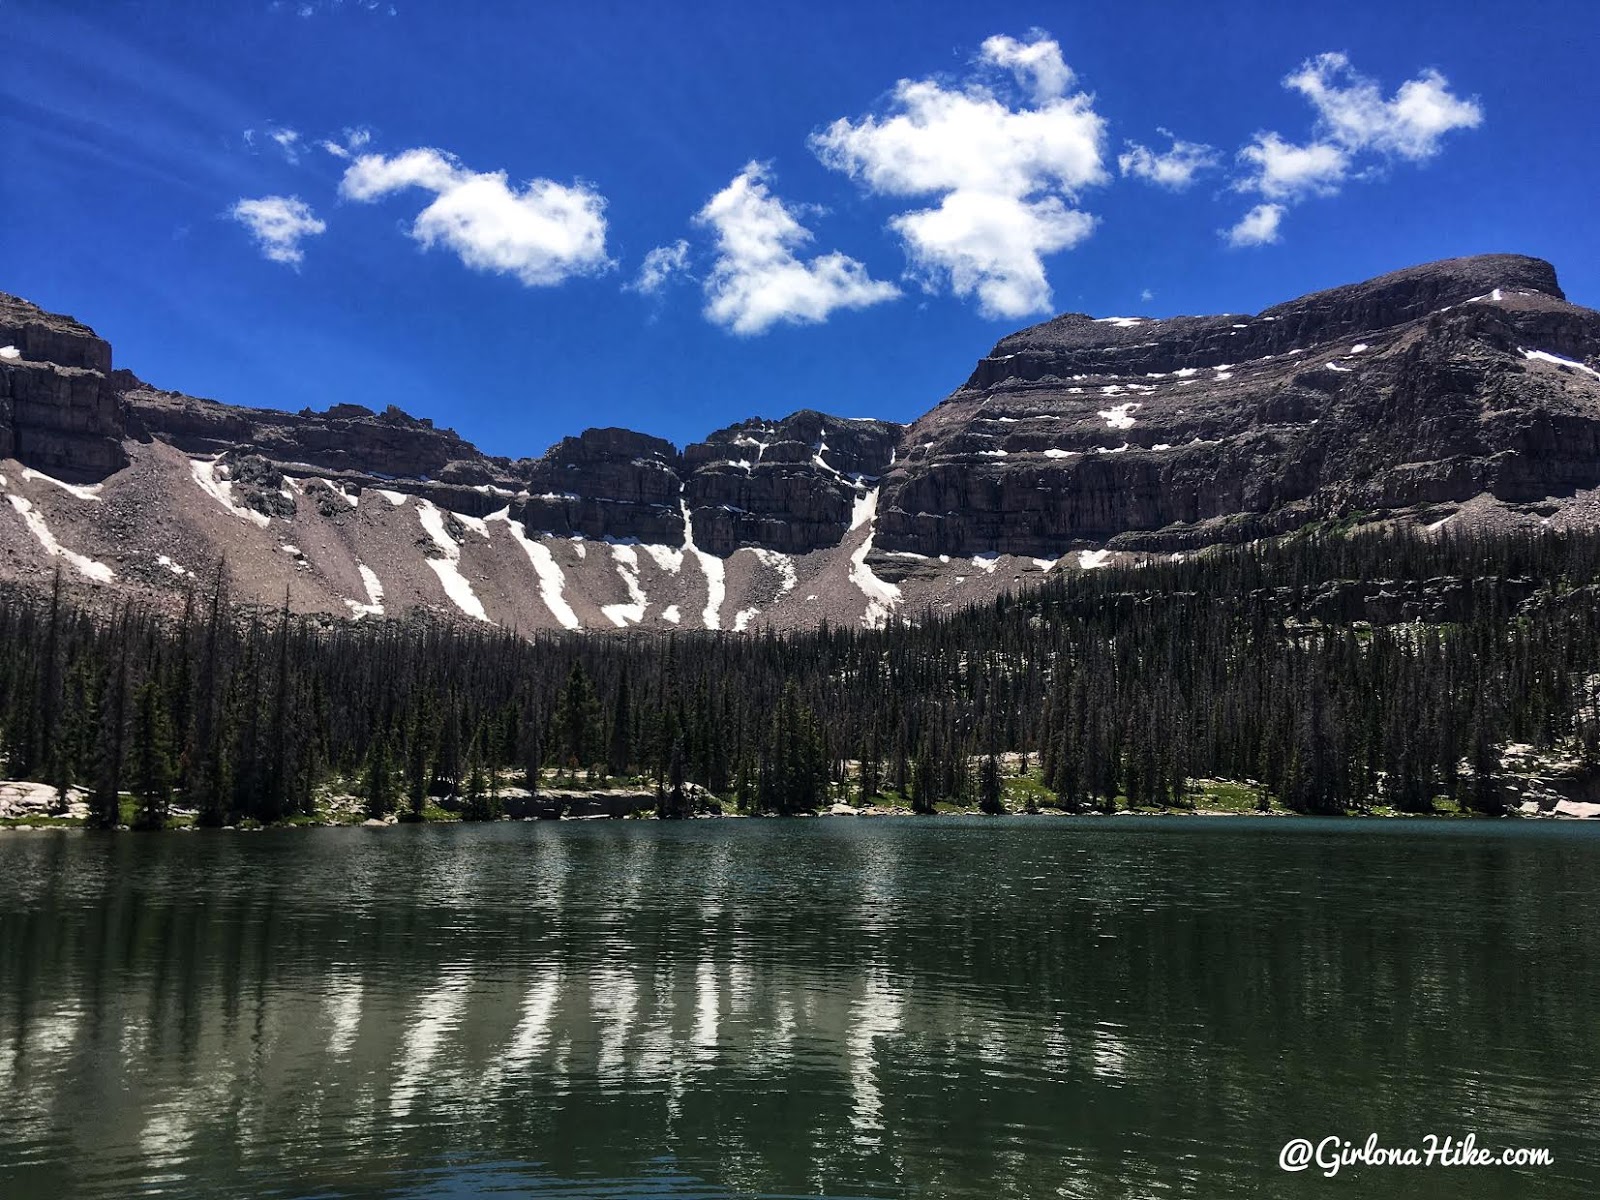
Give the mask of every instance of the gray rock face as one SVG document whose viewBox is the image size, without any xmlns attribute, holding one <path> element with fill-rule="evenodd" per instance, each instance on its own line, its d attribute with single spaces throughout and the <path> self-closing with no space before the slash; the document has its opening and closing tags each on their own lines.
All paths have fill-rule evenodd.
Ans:
<svg viewBox="0 0 1600 1200">
<path fill-rule="evenodd" d="M 881 550 L 953 555 L 991 552 L 1049 556 L 1083 545 L 1171 549 L 1278 533 L 1323 517 L 1463 500 L 1485 492 L 1508 501 L 1530 500 L 1600 485 L 1600 379 L 1582 369 L 1600 354 L 1600 314 L 1566 303 L 1549 263 L 1498 254 L 1433 264 L 1301 298 L 1254 316 L 1153 319 L 1062 316 L 1002 340 L 963 387 L 907 430 L 904 454 L 884 483 L 875 544 Z M 1524 350 L 1571 360 L 1573 367 Z"/>
<path fill-rule="evenodd" d="M 889 469 L 904 428 L 875 420 L 846 420 L 807 410 L 775 422 L 752 420 L 717 432 L 684 450 L 685 496 L 693 512 L 696 544 L 712 553 L 725 556 L 744 545 L 796 554 L 838 544 L 849 529 L 853 508 L 863 485 L 874 482 Z"/>
<path fill-rule="evenodd" d="M 557 443 L 541 458 L 526 465 L 521 478 L 529 495 L 518 512 L 528 531 L 565 536 L 626 539 L 668 544 L 683 541 L 683 519 L 680 504 L 679 456 L 667 441 L 622 429 L 591 429 Z"/>
<path fill-rule="evenodd" d="M 55 364 L 64 367 L 85 369 L 107 375 L 111 372 L 111 347 L 89 328 L 69 316 L 49 313 L 21 298 L 0 294 L 0 347 L 10 346 L 19 350 L 20 360 Z"/>
<path fill-rule="evenodd" d="M 436 429 L 431 420 L 414 418 L 392 405 L 381 414 L 358 404 L 338 404 L 319 414 L 306 408 L 297 413 L 237 407 L 151 388 L 127 376 L 121 376 L 130 419 L 140 427 L 191 454 L 217 454 L 245 446 L 271 461 L 337 473 L 350 472 L 372 476 L 430 480 L 461 472 L 460 463 L 482 464 L 485 479 L 504 475 L 492 469 L 493 462 L 450 429 Z M 475 476 L 460 482 L 483 482 Z"/>
<path fill-rule="evenodd" d="M 99 479 L 127 463 L 121 444 L 124 428 L 118 397 L 106 380 L 112 363 L 109 345 L 70 317 L 51 314 L 15 297 L 0 295 L 0 457 L 13 457 L 32 467 L 75 479 Z"/>
</svg>

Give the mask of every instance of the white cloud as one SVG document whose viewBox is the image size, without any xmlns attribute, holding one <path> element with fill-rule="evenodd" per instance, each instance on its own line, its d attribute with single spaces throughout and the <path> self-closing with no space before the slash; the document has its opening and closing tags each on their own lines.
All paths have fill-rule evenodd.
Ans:
<svg viewBox="0 0 1600 1200">
<path fill-rule="evenodd" d="M 251 199 L 240 199 L 230 211 L 230 215 L 248 229 L 268 260 L 298 266 L 304 259 L 299 243 L 303 238 L 322 234 L 326 228 L 325 222 L 315 217 L 311 208 L 297 197 L 274 196 Z"/>
<path fill-rule="evenodd" d="M 1128 141 L 1126 150 L 1117 159 L 1122 176 L 1135 178 L 1175 192 L 1182 191 L 1191 186 L 1197 175 L 1218 165 L 1220 159 L 1212 146 L 1180 139 L 1166 130 L 1161 130 L 1172 142 L 1171 148 L 1162 154 L 1139 143 Z"/>
<path fill-rule="evenodd" d="M 1236 247 L 1256 246 L 1274 243 L 1280 241 L 1279 228 L 1285 209 L 1283 205 L 1274 203 L 1264 203 L 1254 207 L 1241 218 L 1239 222 L 1225 232 L 1229 245 Z"/>
<path fill-rule="evenodd" d="M 947 276 L 956 295 L 977 294 L 981 313 L 989 317 L 1016 317 L 1049 309 L 1051 293 L 1041 256 L 1075 246 L 1094 230 L 1095 217 L 1069 207 L 1056 195 L 1030 201 L 1004 194 L 988 194 L 962 189 L 947 194 L 937 208 L 914 211 L 894 218 L 890 226 L 902 236 L 914 271 L 927 285 Z"/>
<path fill-rule="evenodd" d="M 363 127 L 348 127 L 343 130 L 341 140 L 323 139 L 317 143 L 326 153 L 342 160 L 350 160 L 354 152 L 360 149 L 371 141 L 371 132 Z"/>
<path fill-rule="evenodd" d="M 1074 74 L 1062 57 L 1058 44 L 1039 31 L 1032 31 L 1033 42 L 1024 43 L 1005 35 L 995 35 L 985 40 L 981 48 L 981 60 L 1012 71 L 1020 82 L 1030 86 L 1035 99 L 1041 102 L 1064 95 L 1073 82 Z"/>
<path fill-rule="evenodd" d="M 1349 155 L 1339 146 L 1325 142 L 1313 142 L 1303 147 L 1287 143 L 1277 133 L 1261 133 L 1239 152 L 1239 158 L 1253 167 L 1248 183 L 1249 189 L 1257 191 L 1270 200 L 1296 200 L 1315 195 L 1333 195 L 1342 187 L 1350 166 Z"/>
<path fill-rule="evenodd" d="M 714 323 L 741 335 L 758 334 L 778 323 L 820 323 L 836 309 L 862 308 L 894 298 L 900 294 L 895 285 L 872 279 L 862 264 L 836 251 L 802 262 L 794 252 L 811 240 L 812 234 L 797 222 L 794 212 L 767 188 L 768 171 L 762 164 L 751 162 L 695 216 L 695 223 L 713 231 L 718 256 L 704 286 L 707 302 L 704 315 Z"/>
<path fill-rule="evenodd" d="M 976 294 L 985 316 L 1016 317 L 1048 309 L 1051 296 L 1041 256 L 1075 245 L 1092 231 L 1095 218 L 1072 207 L 1082 190 L 1109 181 L 1103 160 L 1104 124 L 1086 93 L 1066 94 L 1074 79 L 1055 42 L 1036 32 L 1027 44 L 999 35 L 984 42 L 979 64 L 1010 71 L 1030 92 L 1034 106 L 1019 102 L 1013 90 L 991 78 L 974 78 L 960 85 L 901 79 L 894 89 L 889 113 L 852 120 L 841 118 L 811 137 L 812 149 L 826 166 L 846 173 L 876 195 L 939 198 L 934 205 L 894 217 L 889 224 L 901 237 L 913 270 L 927 286 L 946 281 L 958 296 Z"/>
<path fill-rule="evenodd" d="M 442 243 L 470 268 L 512 275 L 526 286 L 551 286 L 574 276 L 597 273 L 613 266 L 605 251 L 605 198 L 581 181 L 569 186 L 546 179 L 532 179 L 520 191 L 508 184 L 506 172 L 473 172 L 451 155 L 433 148 L 416 148 L 391 157 L 373 153 L 357 157 L 346 170 L 339 189 L 345 198 L 366 203 L 414 186 L 435 193 L 435 199 L 415 218 L 410 235 L 425 248 Z"/>
<path fill-rule="evenodd" d="M 1304 96 L 1316 113 L 1310 139 L 1304 144 L 1292 144 L 1276 132 L 1260 132 L 1238 154 L 1247 171 L 1236 183 L 1237 190 L 1257 193 L 1270 203 L 1259 205 L 1224 234 L 1232 245 L 1258 245 L 1278 240 L 1278 229 L 1286 206 L 1310 197 L 1336 195 L 1348 180 L 1370 177 L 1375 168 L 1359 168 L 1363 159 L 1377 166 L 1396 160 L 1421 162 L 1438 154 L 1445 133 L 1480 126 L 1484 116 L 1478 101 L 1453 95 L 1444 76 L 1432 68 L 1403 83 L 1387 101 L 1377 82 L 1356 72 L 1345 54 L 1332 52 L 1312 57 L 1283 79 L 1283 86 Z"/>
<path fill-rule="evenodd" d="M 686 239 L 680 239 L 671 244 L 655 247 L 645 255 L 636 279 L 627 288 L 645 294 L 653 294 L 659 291 L 672 279 L 687 272 L 689 259 L 689 245 Z"/>
<path fill-rule="evenodd" d="M 1156 294 L 1149 288 L 1142 289 L 1140 297 L 1142 302 L 1148 303 L 1154 300 Z"/>
<path fill-rule="evenodd" d="M 278 147 L 287 161 L 292 164 L 298 164 L 300 153 L 300 134 L 296 130 L 289 128 L 276 128 L 268 131 L 270 138 Z"/>
<path fill-rule="evenodd" d="M 1447 80 L 1435 70 L 1427 70 L 1400 86 L 1392 99 L 1384 101 L 1377 82 L 1356 72 L 1343 53 L 1324 53 L 1308 61 L 1284 79 L 1284 86 L 1305 96 L 1317 111 L 1320 134 L 1353 151 L 1367 149 L 1417 162 L 1438 154 L 1441 137 L 1452 130 L 1474 128 L 1481 124 L 1484 113 L 1475 99 L 1463 99 L 1451 94 Z"/>
</svg>

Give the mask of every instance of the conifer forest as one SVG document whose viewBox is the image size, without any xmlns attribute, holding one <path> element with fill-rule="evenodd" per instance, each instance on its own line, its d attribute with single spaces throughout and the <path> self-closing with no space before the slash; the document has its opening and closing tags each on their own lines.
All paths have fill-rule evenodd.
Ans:
<svg viewBox="0 0 1600 1200">
<path fill-rule="evenodd" d="M 1000 812 L 1000 762 L 1021 762 L 1041 783 L 1039 803 L 1072 811 L 1179 806 L 1192 779 L 1251 780 L 1282 806 L 1302 813 L 1429 812 L 1443 802 L 1489 816 L 1505 809 L 1495 767 L 1506 744 L 1562 749 L 1590 764 L 1600 758 L 1600 534 L 1554 533 L 1443 537 L 1326 533 L 1138 565 L 1076 572 L 978 609 L 912 616 L 880 630 L 828 628 L 798 634 L 522 634 L 424 619 L 335 622 L 230 603 L 224 565 L 192 590 L 179 616 L 133 605 L 79 608 L 56 586 L 0 589 L 0 736 L 7 776 L 88 791 L 91 825 L 161 829 L 180 805 L 201 825 L 281 822 L 314 813 L 320 790 L 339 786 L 360 797 L 369 815 L 420 818 L 442 800 L 466 820 L 499 816 L 502 791 L 559 778 L 629 778 L 656 791 L 661 816 L 686 815 L 698 805 L 754 814 L 808 813 L 836 799 L 904 798 L 919 813 L 953 802 Z"/>
</svg>

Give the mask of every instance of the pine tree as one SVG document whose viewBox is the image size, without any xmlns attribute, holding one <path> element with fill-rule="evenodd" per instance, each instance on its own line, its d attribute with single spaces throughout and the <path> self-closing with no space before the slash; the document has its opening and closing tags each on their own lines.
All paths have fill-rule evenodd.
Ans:
<svg viewBox="0 0 1600 1200">
<path fill-rule="evenodd" d="M 608 752 L 607 764 L 611 775 L 622 775 L 628 771 L 632 760 L 632 709 L 628 675 L 625 669 L 619 677 L 616 694 L 612 710 L 611 731 Z"/>
<path fill-rule="evenodd" d="M 90 805 L 88 824 L 93 828 L 110 829 L 120 824 L 120 800 L 122 788 L 124 750 L 126 740 L 127 642 L 125 636 L 120 643 L 118 656 L 102 687 L 97 736 L 95 779 Z M 126 627 L 126 617 L 121 624 Z"/>
<path fill-rule="evenodd" d="M 370 748 L 362 780 L 361 795 L 369 819 L 382 820 L 395 810 L 394 780 L 388 738 L 380 732 Z"/>
<path fill-rule="evenodd" d="M 148 680 L 136 691 L 130 750 L 131 789 L 137 802 L 133 828 L 143 830 L 161 830 L 167 825 L 172 791 L 172 767 L 168 749 L 171 735 L 161 689 L 156 681 Z"/>
<path fill-rule="evenodd" d="M 1005 811 L 1002 795 L 1001 769 L 997 756 L 992 752 L 983 758 L 980 765 L 978 789 L 980 810 L 987 815 L 1002 815 Z"/>
<path fill-rule="evenodd" d="M 408 820 L 419 821 L 423 819 L 428 796 L 429 770 L 428 739 L 431 732 L 426 692 L 421 701 L 414 707 L 407 731 L 405 781 Z"/>
</svg>

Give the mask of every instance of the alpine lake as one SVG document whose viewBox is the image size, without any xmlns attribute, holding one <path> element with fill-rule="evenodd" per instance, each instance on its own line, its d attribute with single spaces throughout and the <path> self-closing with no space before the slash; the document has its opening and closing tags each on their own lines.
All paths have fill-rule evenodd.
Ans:
<svg viewBox="0 0 1600 1200">
<path fill-rule="evenodd" d="M 41 831 L 0 836 L 0 1196 L 10 1200 L 146 1197 L 1070 1197 L 1592 1197 L 1600 1194 L 1600 822 L 1018 817 L 537 822 L 140 835 Z M 1285 1172 L 1278 1157 L 1289 1139 L 1363 1143 L 1399 1149 L 1473 1135 L 1478 1147 L 1548 1149 L 1548 1166 L 1350 1165 Z"/>
</svg>

